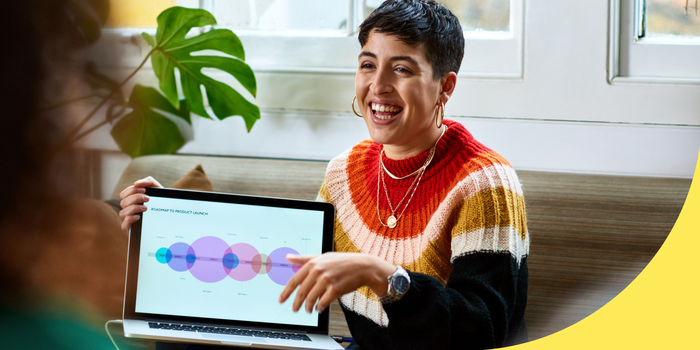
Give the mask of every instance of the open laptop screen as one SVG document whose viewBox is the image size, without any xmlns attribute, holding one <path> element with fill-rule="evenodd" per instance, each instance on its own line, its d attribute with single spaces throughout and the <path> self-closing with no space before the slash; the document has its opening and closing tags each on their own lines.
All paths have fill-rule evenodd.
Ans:
<svg viewBox="0 0 700 350">
<path fill-rule="evenodd" d="M 148 189 L 148 209 L 132 230 L 130 246 L 125 315 L 133 309 L 133 317 L 196 320 L 218 323 L 229 323 L 265 326 L 284 325 L 298 326 L 304 329 L 326 331 L 328 316 L 322 317 L 318 313 L 292 312 L 293 296 L 284 304 L 277 304 L 278 297 L 287 282 L 299 268 L 285 260 L 287 254 L 315 255 L 330 250 L 333 230 L 333 207 L 327 203 L 176 190 Z"/>
</svg>

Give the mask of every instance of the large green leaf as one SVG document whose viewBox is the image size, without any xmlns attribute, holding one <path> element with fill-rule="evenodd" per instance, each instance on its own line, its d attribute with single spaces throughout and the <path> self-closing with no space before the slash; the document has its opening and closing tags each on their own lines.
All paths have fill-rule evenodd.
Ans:
<svg viewBox="0 0 700 350">
<path fill-rule="evenodd" d="M 231 74 L 248 91 L 254 96 L 256 95 L 256 81 L 253 71 L 244 61 L 245 57 L 243 47 L 237 36 L 229 30 L 217 29 L 189 38 L 184 37 L 193 28 L 216 24 L 215 18 L 206 10 L 172 7 L 162 12 L 157 18 L 158 27 L 155 39 L 144 32 L 143 36 L 154 49 L 151 60 L 154 71 L 159 80 L 159 86 L 172 105 L 180 107 L 176 84 L 175 69 L 179 71 L 182 90 L 189 110 L 198 115 L 209 118 L 204 106 L 201 86 L 204 86 L 209 103 L 215 116 L 220 120 L 235 115 L 243 116 L 248 132 L 260 116 L 259 107 L 248 101 L 233 88 L 202 73 L 202 68 L 215 68 Z M 215 50 L 234 57 L 222 56 L 192 55 L 201 50 Z"/>
<path fill-rule="evenodd" d="M 111 134 L 121 150 L 133 158 L 145 155 L 156 154 L 171 154 L 183 146 L 185 142 L 176 124 L 158 111 L 160 110 L 182 118 L 189 122 L 189 115 L 186 116 L 171 105 L 169 101 L 154 88 L 135 85 L 129 98 L 129 106 L 133 110 L 118 121 L 111 130 Z"/>
</svg>

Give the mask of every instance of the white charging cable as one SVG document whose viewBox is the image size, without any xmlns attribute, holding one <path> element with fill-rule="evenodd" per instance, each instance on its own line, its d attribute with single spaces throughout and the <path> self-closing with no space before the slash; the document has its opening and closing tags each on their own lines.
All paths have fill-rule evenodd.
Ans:
<svg viewBox="0 0 700 350">
<path fill-rule="evenodd" d="M 116 349 L 116 350 L 120 350 L 113 338 L 109 330 L 109 325 L 113 323 L 116 324 L 123 324 L 123 321 L 121 320 L 110 320 L 105 323 L 105 330 L 112 343 Z"/>
</svg>

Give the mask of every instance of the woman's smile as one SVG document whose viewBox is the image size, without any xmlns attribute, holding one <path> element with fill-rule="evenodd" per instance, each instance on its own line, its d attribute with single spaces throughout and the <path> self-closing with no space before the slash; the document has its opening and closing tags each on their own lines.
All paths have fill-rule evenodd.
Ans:
<svg viewBox="0 0 700 350">
<path fill-rule="evenodd" d="M 384 125 L 389 124 L 400 117 L 401 112 L 403 111 L 403 107 L 397 105 L 383 100 L 376 99 L 369 102 L 369 107 L 373 120 L 375 123 Z"/>
</svg>

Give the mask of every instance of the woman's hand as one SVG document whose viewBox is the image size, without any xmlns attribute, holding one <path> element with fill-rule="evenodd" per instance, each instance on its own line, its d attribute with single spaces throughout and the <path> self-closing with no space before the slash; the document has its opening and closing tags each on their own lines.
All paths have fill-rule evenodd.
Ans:
<svg viewBox="0 0 700 350">
<path fill-rule="evenodd" d="M 123 221 L 121 225 L 122 230 L 129 232 L 130 225 L 139 220 L 138 214 L 146 211 L 147 207 L 143 204 L 149 201 L 149 197 L 145 193 L 147 187 L 163 187 L 160 183 L 150 176 L 143 179 L 136 181 L 133 186 L 129 186 L 120 193 L 120 198 L 123 200 L 119 203 L 122 209 L 119 214 Z"/>
<path fill-rule="evenodd" d="M 315 256 L 309 256 L 287 255 L 287 261 L 302 267 L 289 281 L 280 295 L 279 302 L 282 303 L 287 300 L 294 290 L 299 287 L 292 308 L 294 312 L 298 311 L 304 302 L 307 313 L 311 313 L 318 300 L 316 309 L 319 313 L 325 310 L 332 301 L 362 286 L 368 286 L 379 298 L 387 293 L 388 285 L 387 277 L 396 271 L 396 267 L 389 263 L 379 258 L 365 254 L 355 253 L 339 253 L 333 252 Z"/>
</svg>

